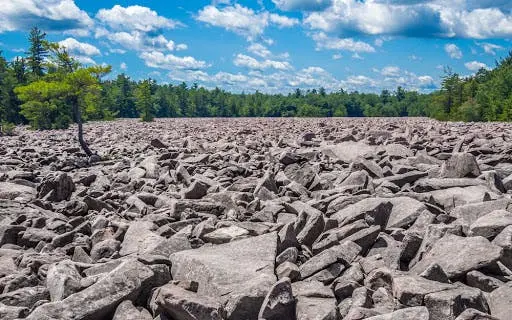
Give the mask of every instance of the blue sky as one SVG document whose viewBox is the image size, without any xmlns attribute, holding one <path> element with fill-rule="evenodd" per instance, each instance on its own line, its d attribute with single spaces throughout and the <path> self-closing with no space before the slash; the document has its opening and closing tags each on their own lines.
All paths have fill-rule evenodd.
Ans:
<svg viewBox="0 0 512 320">
<path fill-rule="evenodd" d="M 151 77 L 161 82 L 178 83 L 183 81 L 211 88 L 218 86 L 231 91 L 291 92 L 296 88 L 306 89 L 323 87 L 330 91 L 342 88 L 350 91 L 377 92 L 383 89 L 394 89 L 400 85 L 408 89 L 428 92 L 438 87 L 445 65 L 462 75 L 470 75 L 479 69 L 492 67 L 496 60 L 507 55 L 512 45 L 512 1 L 506 0 L 243 0 L 168 0 L 164 1 L 60 0 L 0 0 L 0 48 L 9 60 L 22 54 L 27 47 L 27 32 L 34 24 L 47 32 L 49 39 L 66 47 L 83 64 L 110 64 L 114 68 L 111 77 L 123 72 L 136 80 Z"/>
</svg>

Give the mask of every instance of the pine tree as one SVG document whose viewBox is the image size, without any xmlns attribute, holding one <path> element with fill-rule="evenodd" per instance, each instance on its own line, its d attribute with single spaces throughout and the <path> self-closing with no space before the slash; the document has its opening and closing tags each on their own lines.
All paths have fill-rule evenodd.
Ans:
<svg viewBox="0 0 512 320">
<path fill-rule="evenodd" d="M 137 108 L 141 115 L 141 120 L 144 122 L 149 122 L 153 121 L 154 115 L 154 107 L 152 94 L 151 89 L 151 84 L 150 80 L 144 80 L 139 83 L 135 92 L 136 102 Z"/>
<path fill-rule="evenodd" d="M 29 37 L 30 47 L 28 53 L 28 63 L 31 73 L 36 79 L 42 77 L 44 74 L 44 70 L 43 63 L 49 52 L 48 47 L 48 43 L 46 40 L 46 34 L 36 27 L 33 27 L 30 33 Z"/>
</svg>

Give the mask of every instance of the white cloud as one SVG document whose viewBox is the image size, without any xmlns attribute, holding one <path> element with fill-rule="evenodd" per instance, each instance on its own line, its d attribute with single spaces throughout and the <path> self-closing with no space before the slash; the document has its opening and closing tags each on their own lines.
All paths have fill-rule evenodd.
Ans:
<svg viewBox="0 0 512 320">
<path fill-rule="evenodd" d="M 83 64 L 90 65 L 96 65 L 96 63 L 92 58 L 88 56 L 77 55 L 73 57 L 79 62 Z"/>
<path fill-rule="evenodd" d="M 127 64 L 124 62 L 123 61 L 120 65 L 120 69 L 123 70 L 127 70 Z"/>
<path fill-rule="evenodd" d="M 274 14 L 270 14 L 266 11 L 258 13 L 251 9 L 237 4 L 233 6 L 228 6 L 220 9 L 212 5 L 208 5 L 199 11 L 196 17 L 197 20 L 217 27 L 221 27 L 229 31 L 234 32 L 245 37 L 251 41 L 262 36 L 267 27 L 272 24 L 281 28 L 286 27 L 291 27 L 298 24 L 298 20 L 294 18 L 291 18 Z"/>
<path fill-rule="evenodd" d="M 377 85 L 376 81 L 373 79 L 363 75 L 358 75 L 354 76 L 350 76 L 343 82 L 345 86 L 345 87 L 349 88 L 370 87 L 376 87 Z"/>
<path fill-rule="evenodd" d="M 364 34 L 369 35 L 392 35 L 412 37 L 451 37 L 474 38 L 479 39 L 508 37 L 512 36 L 512 6 L 508 0 L 492 1 L 486 1 L 485 6 L 481 1 L 457 0 L 411 0 L 370 0 L 366 1 L 354 0 L 333 0 L 333 4 L 322 11 L 305 13 L 304 23 L 312 29 L 325 31 L 340 35 Z"/>
<path fill-rule="evenodd" d="M 154 51 L 150 52 L 143 52 L 138 56 L 144 60 L 145 64 L 150 67 L 171 70 L 179 69 L 190 70 L 194 70 L 203 69 L 209 67 L 209 66 L 205 61 L 197 60 L 193 57 L 189 56 L 181 57 L 176 56 L 172 54 L 165 54 L 159 51 Z"/>
<path fill-rule="evenodd" d="M 299 23 L 298 19 L 294 18 L 290 18 L 285 16 L 281 16 L 277 14 L 270 14 L 269 18 L 271 23 L 275 23 L 278 27 L 283 28 L 289 28 L 294 26 L 298 24 Z"/>
<path fill-rule="evenodd" d="M 267 59 L 260 61 L 252 57 L 242 54 L 238 54 L 234 60 L 234 65 L 241 67 L 246 67 L 250 69 L 261 70 L 269 69 L 284 70 L 289 70 L 293 68 L 290 63 L 286 61 L 279 61 Z"/>
<path fill-rule="evenodd" d="M 7 31 L 26 30 L 36 26 L 43 30 L 50 32 L 62 32 L 79 35 L 86 35 L 89 29 L 94 25 L 94 21 L 90 18 L 86 12 L 77 7 L 73 0 L 5 0 L 1 1 L 0 20 L 0 33 Z"/>
<path fill-rule="evenodd" d="M 114 49 L 109 49 L 110 54 L 111 53 L 124 54 L 126 53 L 126 50 L 121 49 L 117 48 L 112 48 Z"/>
<path fill-rule="evenodd" d="M 137 5 L 125 7 L 116 4 L 112 9 L 100 9 L 97 14 L 96 18 L 113 29 L 118 30 L 135 30 L 145 32 L 149 32 L 162 29 L 174 29 L 182 23 L 157 15 L 159 14 L 155 11 L 151 10 L 150 8 Z"/>
<path fill-rule="evenodd" d="M 107 33 L 106 38 L 112 42 L 120 45 L 127 49 L 132 50 L 140 51 L 149 50 L 165 50 L 174 51 L 176 48 L 174 41 L 166 39 L 163 35 L 153 36 L 155 37 L 150 36 L 146 33 L 137 31 L 129 32 L 121 31 L 123 32 L 119 32 Z"/>
<path fill-rule="evenodd" d="M 323 49 L 334 50 L 342 50 L 354 52 L 375 52 L 375 48 L 369 44 L 362 41 L 356 41 L 351 38 L 347 38 L 343 39 L 330 37 L 323 32 L 313 33 L 312 36 L 313 39 L 316 43 L 316 48 L 319 50 Z"/>
<path fill-rule="evenodd" d="M 312 11 L 316 11 L 324 9 L 329 6 L 332 2 L 332 0 L 272 0 L 273 3 L 279 8 L 283 10 L 293 11 L 295 10 Z"/>
<path fill-rule="evenodd" d="M 246 49 L 250 52 L 258 56 L 265 58 L 271 56 L 271 51 L 265 46 L 261 44 L 257 43 L 253 43 Z"/>
<path fill-rule="evenodd" d="M 73 38 L 66 38 L 66 39 L 59 42 L 58 41 L 59 46 L 66 48 L 70 54 L 90 56 L 99 55 L 101 54 L 99 49 L 93 45 L 92 45 L 88 43 L 80 42 L 77 40 Z"/>
<path fill-rule="evenodd" d="M 485 53 L 492 55 L 496 55 L 496 50 L 503 50 L 504 48 L 504 47 L 490 43 L 478 43 L 479 46 L 483 48 Z"/>
<path fill-rule="evenodd" d="M 395 66 L 385 66 L 380 72 L 380 74 L 386 77 L 395 77 L 399 76 L 401 71 L 399 67 Z"/>
<path fill-rule="evenodd" d="M 334 54 L 332 57 L 333 60 L 339 60 L 343 58 L 344 57 L 340 54 Z"/>
<path fill-rule="evenodd" d="M 488 66 L 484 63 L 476 61 L 472 61 L 464 64 L 467 69 L 471 71 L 475 72 L 483 68 L 486 69 L 488 69 Z"/>
<path fill-rule="evenodd" d="M 446 53 L 453 59 L 461 59 L 463 56 L 462 52 L 458 46 L 454 44 L 446 44 L 444 48 Z"/>
<path fill-rule="evenodd" d="M 364 60 L 364 58 L 360 55 L 358 55 L 360 54 L 356 52 L 351 56 L 353 59 L 360 60 Z"/>
<path fill-rule="evenodd" d="M 179 51 L 187 50 L 188 48 L 189 47 L 185 44 L 179 44 L 176 46 L 176 50 Z"/>
</svg>

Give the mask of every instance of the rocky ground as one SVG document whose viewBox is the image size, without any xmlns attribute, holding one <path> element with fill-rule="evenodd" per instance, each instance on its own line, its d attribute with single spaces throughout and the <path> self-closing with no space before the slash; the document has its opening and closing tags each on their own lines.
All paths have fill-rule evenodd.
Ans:
<svg viewBox="0 0 512 320">
<path fill-rule="evenodd" d="M 17 137 L 0 137 L 0 319 L 189 320 L 231 319 L 304 320 L 451 320 L 512 319 L 512 197 L 512 124 L 460 124 L 414 119 L 192 119 L 161 120 L 146 125 L 134 119 L 86 124 L 86 139 L 104 160 L 91 164 L 81 153 L 73 130 L 36 132 L 19 127 Z"/>
</svg>

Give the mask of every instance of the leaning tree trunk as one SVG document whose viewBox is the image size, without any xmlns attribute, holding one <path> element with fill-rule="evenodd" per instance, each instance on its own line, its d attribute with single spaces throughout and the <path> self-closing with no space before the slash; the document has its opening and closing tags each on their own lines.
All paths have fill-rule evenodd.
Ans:
<svg viewBox="0 0 512 320">
<path fill-rule="evenodd" d="M 75 118 L 75 120 L 78 126 L 78 139 L 81 147 L 88 157 L 91 157 L 93 154 L 83 137 L 83 127 L 80 110 L 79 109 L 77 101 L 73 101 L 73 111 Z"/>
</svg>

